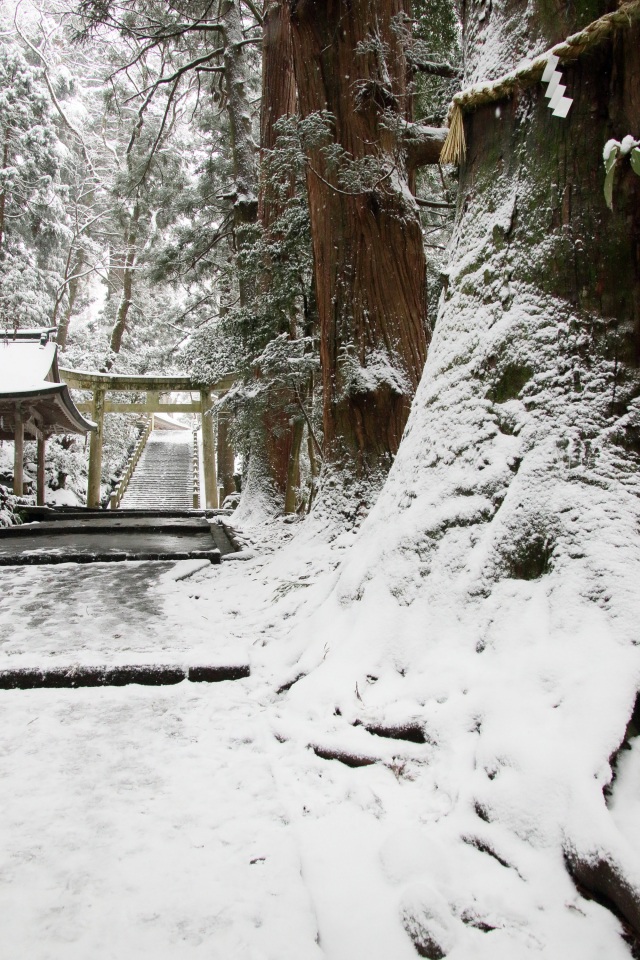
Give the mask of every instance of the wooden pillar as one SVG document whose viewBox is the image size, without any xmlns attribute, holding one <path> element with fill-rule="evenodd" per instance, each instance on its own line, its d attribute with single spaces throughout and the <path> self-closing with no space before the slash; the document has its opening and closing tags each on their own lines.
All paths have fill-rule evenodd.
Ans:
<svg viewBox="0 0 640 960">
<path fill-rule="evenodd" d="M 43 431 L 38 435 L 37 442 L 37 483 L 36 487 L 37 493 L 37 506 L 45 506 L 45 466 L 46 444 L 46 438 Z"/>
<path fill-rule="evenodd" d="M 23 492 L 24 460 L 24 423 L 22 410 L 20 405 L 16 405 L 15 412 L 15 417 L 14 440 L 15 445 L 14 456 L 14 478 L 13 491 L 15 495 L 22 496 Z"/>
<path fill-rule="evenodd" d="M 205 508 L 214 509 L 218 507 L 218 497 L 213 417 L 210 390 L 203 390 L 200 395 L 201 401 L 203 448 L 203 469 L 205 484 Z"/>
<path fill-rule="evenodd" d="M 89 469 L 88 481 L 87 502 L 87 507 L 98 507 L 100 503 L 100 494 L 103 434 L 105 397 L 105 390 L 95 387 L 93 396 L 92 419 L 97 425 L 97 430 L 92 432 L 90 438 Z"/>
</svg>

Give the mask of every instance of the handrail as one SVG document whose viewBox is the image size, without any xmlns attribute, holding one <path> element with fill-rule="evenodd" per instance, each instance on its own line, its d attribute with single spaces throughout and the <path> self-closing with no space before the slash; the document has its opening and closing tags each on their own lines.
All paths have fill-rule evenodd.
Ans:
<svg viewBox="0 0 640 960">
<path fill-rule="evenodd" d="M 192 455 L 193 467 L 193 509 L 199 509 L 200 505 L 200 468 L 199 459 L 198 430 L 197 423 L 194 423 L 193 430 L 193 451 Z"/>
<path fill-rule="evenodd" d="M 148 418 L 147 423 L 132 455 L 128 463 L 127 468 L 116 489 L 112 493 L 110 499 L 110 510 L 117 510 L 125 494 L 134 471 L 145 448 L 150 435 L 153 429 L 154 419 L 153 415 Z"/>
</svg>

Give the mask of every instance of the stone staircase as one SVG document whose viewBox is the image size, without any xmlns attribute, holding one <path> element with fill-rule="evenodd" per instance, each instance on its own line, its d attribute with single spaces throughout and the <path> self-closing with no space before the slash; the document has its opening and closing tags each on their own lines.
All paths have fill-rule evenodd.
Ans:
<svg viewBox="0 0 640 960">
<path fill-rule="evenodd" d="M 120 505 L 122 509 L 143 508 L 160 510 L 193 509 L 193 456 L 191 431 L 154 430 L 150 435 L 143 453 L 135 469 Z"/>
</svg>

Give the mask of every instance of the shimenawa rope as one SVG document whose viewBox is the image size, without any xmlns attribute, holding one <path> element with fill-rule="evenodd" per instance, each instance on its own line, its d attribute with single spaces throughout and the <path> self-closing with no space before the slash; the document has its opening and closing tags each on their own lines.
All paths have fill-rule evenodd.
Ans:
<svg viewBox="0 0 640 960">
<path fill-rule="evenodd" d="M 555 55 L 563 63 L 576 59 L 587 50 L 604 40 L 617 28 L 630 25 L 635 20 L 640 19 L 640 0 L 627 0 L 615 11 L 603 16 L 580 31 L 531 60 L 526 60 L 512 71 L 493 81 L 473 85 L 454 95 L 449 111 L 449 131 L 440 155 L 440 162 L 458 164 L 464 159 L 466 152 L 463 118 L 463 113 L 478 106 L 497 102 L 509 96 L 516 90 L 540 81 L 550 55 Z"/>
</svg>

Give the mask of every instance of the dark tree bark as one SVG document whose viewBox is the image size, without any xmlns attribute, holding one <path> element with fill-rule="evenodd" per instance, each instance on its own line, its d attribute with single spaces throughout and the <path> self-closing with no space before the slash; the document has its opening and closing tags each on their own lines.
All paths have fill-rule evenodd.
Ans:
<svg viewBox="0 0 640 960">
<path fill-rule="evenodd" d="M 261 129 L 261 149 L 263 158 L 274 149 L 277 140 L 276 123 L 284 117 L 296 112 L 296 95 L 289 5 L 271 0 L 265 7 L 263 27 L 263 63 Z M 290 411 L 295 401 L 291 392 L 283 388 L 271 390 L 264 420 L 266 451 L 273 488 L 283 500 L 285 513 L 295 510 L 295 478 L 299 474 L 298 465 L 300 445 L 297 441 L 300 425 L 291 421 Z M 260 207 L 260 220 L 265 233 L 271 233 L 273 223 L 282 212 L 281 205 L 271 196 L 263 181 L 261 186 Z M 262 279 L 263 289 L 269 282 L 267 268 Z M 294 337 L 295 331 L 290 329 L 283 331 Z"/>
<path fill-rule="evenodd" d="M 236 229 L 240 231 L 243 226 L 255 223 L 258 203 L 256 193 L 256 159 L 251 127 L 251 113 L 247 88 L 248 71 L 242 17 L 239 0 L 222 0 L 220 16 L 223 28 L 224 44 L 224 74 L 235 186 L 234 215 Z M 247 303 L 251 293 L 241 289 L 241 300 Z"/>
<path fill-rule="evenodd" d="M 325 464 L 329 471 L 353 477 L 352 497 L 368 502 L 367 483 L 375 490 L 387 472 L 396 453 L 425 360 L 427 345 L 426 275 L 422 236 L 416 206 L 410 194 L 398 132 L 411 120 L 405 54 L 391 19 L 404 11 L 401 0 L 326 0 L 302 0 L 291 4 L 295 68 L 301 116 L 328 110 L 333 117 L 333 139 L 355 160 L 378 158 L 381 165 L 381 182 L 366 191 L 343 189 L 320 147 L 310 150 L 308 180 L 320 328 L 324 407 Z"/>
<path fill-rule="evenodd" d="M 296 95 L 295 78 L 293 70 L 293 51 L 289 5 L 279 0 L 269 0 L 265 5 L 263 25 L 262 97 L 261 116 L 261 151 L 263 156 L 274 148 L 277 137 L 275 126 L 283 117 L 296 114 Z M 260 221 L 267 231 L 281 211 L 279 206 L 263 187 L 260 198 Z"/>
<path fill-rule="evenodd" d="M 67 341 L 70 322 L 72 317 L 80 287 L 80 276 L 84 263 L 84 254 L 83 250 L 72 245 L 69 250 L 65 267 L 64 281 L 67 295 L 67 305 L 58 323 L 58 316 L 65 292 L 65 286 L 61 289 L 56 299 L 52 316 L 52 325 L 57 327 L 56 340 L 61 350 L 65 349 Z"/>
<path fill-rule="evenodd" d="M 74 266 L 72 275 L 68 284 L 68 300 L 67 305 L 59 324 L 56 337 L 57 343 L 62 351 L 66 348 L 70 324 L 80 288 L 80 278 L 78 274 L 84 264 L 82 252 L 80 252 Z"/>
</svg>

